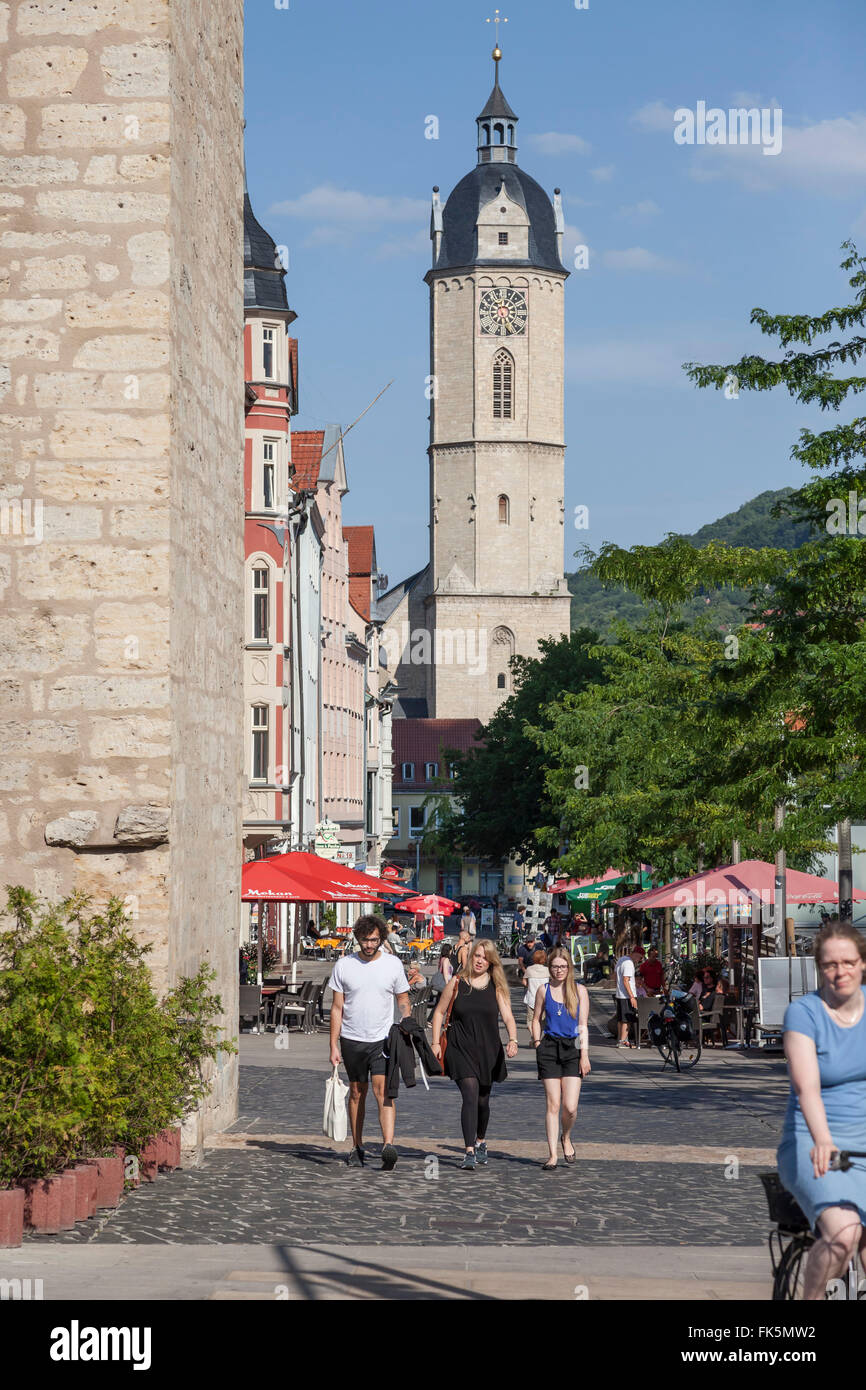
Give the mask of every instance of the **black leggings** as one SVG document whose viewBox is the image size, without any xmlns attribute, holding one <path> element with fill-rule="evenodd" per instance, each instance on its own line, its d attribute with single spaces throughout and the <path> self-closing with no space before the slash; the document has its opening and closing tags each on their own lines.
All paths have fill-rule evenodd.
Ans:
<svg viewBox="0 0 866 1390">
<path fill-rule="evenodd" d="M 491 1086 L 481 1087 L 477 1077 L 469 1077 L 456 1080 L 462 1096 L 461 1123 L 464 1143 L 467 1148 L 474 1147 L 476 1139 L 481 1140 L 485 1139 L 490 1113 L 490 1102 Z"/>
</svg>

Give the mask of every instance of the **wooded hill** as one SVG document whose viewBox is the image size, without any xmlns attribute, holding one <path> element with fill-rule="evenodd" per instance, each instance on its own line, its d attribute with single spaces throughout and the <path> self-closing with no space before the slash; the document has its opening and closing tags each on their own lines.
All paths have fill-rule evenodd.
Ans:
<svg viewBox="0 0 866 1390">
<path fill-rule="evenodd" d="M 808 539 L 810 532 L 809 524 L 771 514 L 775 505 L 791 494 L 792 488 L 764 491 L 734 511 L 683 538 L 701 548 L 713 540 L 721 540 L 733 546 L 796 549 Z M 638 623 L 647 611 L 641 600 L 627 590 L 618 586 L 604 587 L 601 582 L 585 571 L 565 575 L 571 595 L 571 628 L 593 628 L 602 636 L 608 635 L 611 622 L 620 619 Z M 748 602 L 746 594 L 737 590 L 705 591 L 686 608 L 686 617 L 709 616 L 719 627 L 726 628 L 742 621 Z"/>
</svg>

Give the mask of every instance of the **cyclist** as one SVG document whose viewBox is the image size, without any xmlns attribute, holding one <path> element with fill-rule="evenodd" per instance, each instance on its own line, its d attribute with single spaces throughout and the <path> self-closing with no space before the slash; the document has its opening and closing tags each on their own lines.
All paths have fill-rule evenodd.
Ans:
<svg viewBox="0 0 866 1390">
<path fill-rule="evenodd" d="M 854 1167 L 844 1173 L 829 1169 L 834 1149 L 866 1150 L 866 990 L 863 983 L 866 966 L 866 940 L 850 923 L 834 919 L 822 926 L 815 940 L 815 957 L 821 978 L 819 990 L 792 1001 L 784 1017 L 784 1045 L 792 1086 L 777 1158 L 780 1181 L 796 1199 L 817 1235 L 805 1268 L 804 1299 L 823 1299 L 828 1281 L 841 1276 L 858 1245 L 862 1256 L 866 1247 L 866 1169 Z"/>
</svg>

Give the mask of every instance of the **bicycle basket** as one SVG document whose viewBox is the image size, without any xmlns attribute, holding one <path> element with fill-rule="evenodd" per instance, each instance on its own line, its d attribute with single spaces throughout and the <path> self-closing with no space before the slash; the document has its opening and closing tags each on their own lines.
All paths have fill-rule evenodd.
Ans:
<svg viewBox="0 0 866 1390">
<path fill-rule="evenodd" d="M 811 1229 L 807 1218 L 793 1196 L 782 1186 L 778 1172 L 759 1173 L 768 1205 L 770 1219 L 783 1231 L 792 1233 L 809 1231 Z"/>
</svg>

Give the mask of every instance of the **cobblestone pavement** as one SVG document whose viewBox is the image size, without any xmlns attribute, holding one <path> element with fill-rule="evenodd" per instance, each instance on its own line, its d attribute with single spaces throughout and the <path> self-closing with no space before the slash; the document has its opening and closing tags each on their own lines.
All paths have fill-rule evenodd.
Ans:
<svg viewBox="0 0 866 1390">
<path fill-rule="evenodd" d="M 575 1165 L 544 1174 L 538 1168 L 545 1155 L 542 1092 L 528 1046 L 509 1065 L 509 1080 L 494 1090 L 490 1133 L 491 1165 L 474 1173 L 460 1172 L 459 1097 L 454 1084 L 440 1079 L 400 1094 L 396 1136 L 401 1159 L 391 1175 L 378 1170 L 379 1135 L 372 1095 L 368 1100 L 367 1133 L 371 1163 L 364 1171 L 348 1170 L 328 1140 L 320 1135 L 328 1037 L 291 1038 L 288 1050 L 277 1049 L 272 1035 L 241 1039 L 240 1114 L 229 1136 L 216 1137 L 201 1168 L 172 1173 L 131 1193 L 118 1210 L 58 1237 L 29 1237 L 29 1243 L 176 1244 L 406 1245 L 541 1246 L 758 1246 L 766 1239 L 767 1211 L 757 1172 L 777 1142 L 787 1090 L 784 1064 L 779 1057 L 709 1049 L 695 1070 L 681 1076 L 664 1070 L 656 1052 L 617 1051 L 599 1028 L 610 1010 L 610 999 L 594 1000 L 593 1073 L 584 1086 L 574 1140 L 588 1146 Z M 635 1145 L 649 1146 L 637 1162 Z"/>
</svg>

